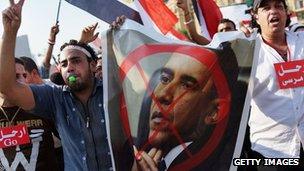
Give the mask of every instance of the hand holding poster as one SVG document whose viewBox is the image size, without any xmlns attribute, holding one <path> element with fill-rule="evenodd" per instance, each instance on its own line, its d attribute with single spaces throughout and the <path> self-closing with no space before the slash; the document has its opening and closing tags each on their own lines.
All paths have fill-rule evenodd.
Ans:
<svg viewBox="0 0 304 171">
<path fill-rule="evenodd" d="M 249 54 L 239 53 L 235 49 L 241 44 L 246 46 L 248 52 L 252 52 L 255 43 L 242 39 L 229 42 L 220 43 L 216 50 L 184 42 L 170 40 L 128 21 L 121 29 L 116 31 L 109 31 L 104 39 L 105 43 L 105 65 L 104 78 L 106 111 L 109 117 L 111 141 L 114 154 L 114 159 L 118 170 L 122 169 L 122 165 L 133 167 L 134 155 L 138 158 L 137 165 L 142 166 L 143 162 L 154 159 L 154 166 L 147 167 L 159 167 L 160 160 L 164 159 L 167 170 L 183 169 L 208 170 L 229 169 L 237 140 L 237 135 L 240 124 L 244 101 L 247 90 L 248 72 L 243 72 L 245 67 L 244 63 L 252 64 L 252 56 L 245 62 L 240 59 Z M 134 144 L 139 151 L 135 154 L 130 150 Z M 156 151 L 161 151 L 156 158 Z"/>
</svg>

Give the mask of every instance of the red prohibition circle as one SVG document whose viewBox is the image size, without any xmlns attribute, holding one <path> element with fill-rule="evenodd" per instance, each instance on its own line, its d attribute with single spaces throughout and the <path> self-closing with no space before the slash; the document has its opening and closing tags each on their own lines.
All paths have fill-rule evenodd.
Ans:
<svg viewBox="0 0 304 171">
<path fill-rule="evenodd" d="M 207 67 L 210 71 L 217 91 L 218 97 L 220 99 L 219 103 L 218 112 L 218 121 L 210 137 L 203 147 L 193 155 L 183 162 L 174 166 L 171 170 L 183 169 L 188 170 L 195 167 L 203 161 L 215 150 L 223 136 L 227 126 L 230 108 L 231 96 L 228 84 L 225 76 L 217 60 L 216 54 L 210 50 L 199 47 L 186 45 L 166 44 L 146 44 L 137 48 L 130 53 L 125 59 L 122 63 L 119 69 L 120 75 L 121 80 L 124 81 L 128 72 L 129 72 L 132 67 L 138 65 L 139 61 L 151 55 L 159 53 L 177 53 L 184 54 L 200 62 Z M 131 142 L 133 141 L 131 134 L 128 117 L 128 114 L 124 97 L 123 92 L 122 92 L 120 97 L 120 113 L 123 126 L 125 133 L 128 137 Z"/>
</svg>

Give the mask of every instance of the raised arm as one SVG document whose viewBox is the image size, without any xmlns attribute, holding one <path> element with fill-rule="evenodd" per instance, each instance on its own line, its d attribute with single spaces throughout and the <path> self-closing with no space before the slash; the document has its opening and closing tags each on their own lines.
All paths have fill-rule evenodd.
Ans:
<svg viewBox="0 0 304 171">
<path fill-rule="evenodd" d="M 196 43 L 202 45 L 206 45 L 210 43 L 210 41 L 209 40 L 198 33 L 197 32 L 195 25 L 194 18 L 194 14 L 191 10 L 190 12 L 190 0 L 178 0 L 177 2 L 177 6 L 183 10 L 184 12 L 185 19 L 185 23 L 187 27 L 190 34 L 191 39 Z"/>
<path fill-rule="evenodd" d="M 14 3 L 14 0 L 10 0 L 10 7 L 3 11 L 2 15 L 4 31 L 0 48 L 0 90 L 10 102 L 21 107 L 26 110 L 32 109 L 35 105 L 33 94 L 29 86 L 16 82 L 15 64 L 14 53 L 16 41 L 17 32 L 20 26 L 21 22 L 21 13 L 24 0 L 19 0 L 19 3 Z"/>
<path fill-rule="evenodd" d="M 52 55 L 54 44 L 55 46 L 56 38 L 57 33 L 58 35 L 59 29 L 59 25 L 55 24 L 57 25 L 52 26 L 51 29 L 48 41 L 49 46 L 48 47 L 47 51 L 43 60 L 43 67 L 45 67 L 45 69 L 49 70 L 51 65 L 50 63 Z"/>
</svg>

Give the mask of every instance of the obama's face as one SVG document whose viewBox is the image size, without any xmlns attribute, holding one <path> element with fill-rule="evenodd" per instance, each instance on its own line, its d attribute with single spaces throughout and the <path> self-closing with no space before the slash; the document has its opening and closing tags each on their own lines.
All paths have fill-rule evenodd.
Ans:
<svg viewBox="0 0 304 171">
<path fill-rule="evenodd" d="M 161 146 L 165 143 L 169 143 L 173 145 L 179 144 L 175 135 L 173 135 L 172 127 L 174 127 L 183 140 L 184 142 L 191 141 L 191 137 L 200 119 L 202 119 L 206 114 L 207 105 L 211 102 L 207 97 L 207 89 L 211 89 L 210 83 L 211 81 L 209 72 L 207 67 L 200 62 L 190 57 L 179 54 L 176 54 L 171 57 L 166 65 L 162 68 L 158 84 L 154 90 L 156 101 L 152 101 L 150 112 L 150 120 L 149 124 L 150 128 L 149 136 L 154 135 L 150 143 L 155 146 Z"/>
</svg>

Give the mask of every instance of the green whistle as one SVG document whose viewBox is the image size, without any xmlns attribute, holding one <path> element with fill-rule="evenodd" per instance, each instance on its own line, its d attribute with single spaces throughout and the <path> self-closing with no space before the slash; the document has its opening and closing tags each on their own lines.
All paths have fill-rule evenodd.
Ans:
<svg viewBox="0 0 304 171">
<path fill-rule="evenodd" d="M 73 75 L 68 77 L 68 81 L 71 83 L 75 83 L 76 81 L 76 77 Z"/>
</svg>

